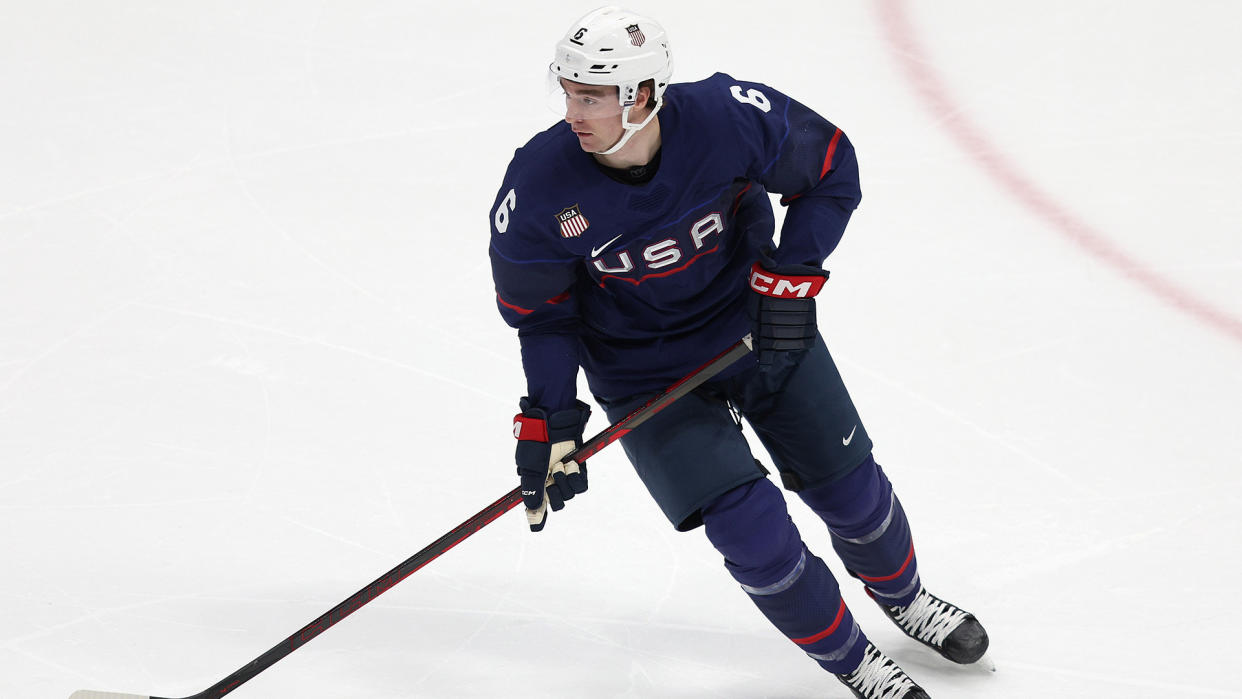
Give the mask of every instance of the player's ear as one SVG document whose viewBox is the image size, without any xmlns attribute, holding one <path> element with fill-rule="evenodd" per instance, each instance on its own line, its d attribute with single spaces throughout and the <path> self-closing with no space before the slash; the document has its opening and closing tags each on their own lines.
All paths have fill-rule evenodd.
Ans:
<svg viewBox="0 0 1242 699">
<path fill-rule="evenodd" d="M 649 80 L 641 82 L 636 94 L 636 106 L 645 110 L 649 110 L 653 108 L 653 96 L 654 90 L 653 81 Z"/>
</svg>

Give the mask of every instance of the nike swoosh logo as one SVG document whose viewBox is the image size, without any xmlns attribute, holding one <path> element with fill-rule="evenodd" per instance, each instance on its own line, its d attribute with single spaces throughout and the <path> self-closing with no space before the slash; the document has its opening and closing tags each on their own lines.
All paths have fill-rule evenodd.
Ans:
<svg viewBox="0 0 1242 699">
<path fill-rule="evenodd" d="M 855 425 L 850 434 L 846 437 L 842 439 L 843 446 L 849 446 L 853 439 L 857 429 L 857 425 Z"/>
<path fill-rule="evenodd" d="M 591 258 L 597 257 L 601 253 L 608 247 L 613 243 L 617 241 L 624 234 L 620 234 L 615 237 L 602 245 L 598 247 L 593 247 L 591 253 Z"/>
</svg>

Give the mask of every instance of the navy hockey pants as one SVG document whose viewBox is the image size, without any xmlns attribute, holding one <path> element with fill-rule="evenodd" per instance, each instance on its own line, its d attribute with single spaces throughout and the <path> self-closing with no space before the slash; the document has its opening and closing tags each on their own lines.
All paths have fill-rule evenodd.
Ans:
<svg viewBox="0 0 1242 699">
<path fill-rule="evenodd" d="M 731 404 L 752 427 L 780 472 L 785 488 L 799 492 L 838 480 L 855 469 L 871 454 L 872 444 L 822 338 L 809 350 L 781 355 L 771 367 L 760 370 L 750 356 L 751 366 L 730 378 L 708 383 L 677 401 L 622 438 L 621 443 L 637 473 L 660 508 L 676 528 L 685 532 L 702 524 L 702 507 L 734 488 L 764 476 L 730 410 Z M 652 396 L 642 394 L 619 400 L 596 397 L 612 422 L 618 421 Z"/>
<path fill-rule="evenodd" d="M 865 582 L 871 594 L 884 604 L 908 604 L 918 591 L 918 575 L 908 523 L 889 482 L 870 455 L 871 444 L 822 339 L 809 351 L 788 356 L 771 370 L 748 369 L 727 380 L 709 384 L 670 406 L 621 440 L 630 459 L 650 493 L 673 524 L 682 531 L 704 524 L 707 537 L 725 558 L 726 568 L 773 625 L 830 672 L 845 673 L 858 665 L 866 640 L 840 595 L 838 584 L 822 560 L 809 551 L 787 513 L 785 500 L 757 464 L 730 410 L 730 404 L 750 423 L 772 458 L 787 489 L 794 490 L 827 523 L 835 550 L 851 573 Z M 621 401 L 600 401 L 614 422 L 649 398 L 644 395 Z"/>
</svg>

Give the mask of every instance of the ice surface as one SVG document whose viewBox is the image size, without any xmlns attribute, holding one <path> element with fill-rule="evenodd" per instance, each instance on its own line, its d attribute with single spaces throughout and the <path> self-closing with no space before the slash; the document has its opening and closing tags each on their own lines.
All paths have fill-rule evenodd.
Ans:
<svg viewBox="0 0 1242 699">
<path fill-rule="evenodd" d="M 66 697 L 77 688 L 183 696 L 218 681 L 513 487 L 509 422 L 524 387 L 513 334 L 495 314 L 484 221 L 512 150 L 551 121 L 541 102 L 550 45 L 585 6 L 560 3 L 256 2 L 11 3 L 0 22 L 0 537 L 0 697 Z M 654 7 L 672 35 L 680 81 L 720 71 L 771 84 L 814 106 L 848 132 L 860 155 L 865 198 L 830 266 L 821 324 L 915 526 L 924 578 L 933 591 L 976 612 L 992 633 L 996 674 L 951 666 L 900 636 L 850 581 L 845 595 L 866 630 L 937 697 L 1235 697 L 1236 602 L 1242 482 L 1242 201 L 1239 191 L 1242 5 L 1223 2 L 797 2 L 768 7 L 728 0 Z M 519 514 L 505 517 L 237 691 L 236 697 L 577 697 L 789 699 L 847 695 L 755 613 L 701 535 L 673 533 L 614 447 L 593 459 L 592 489 L 533 537 Z M 806 540 L 843 576 L 822 528 L 792 503 Z"/>
</svg>

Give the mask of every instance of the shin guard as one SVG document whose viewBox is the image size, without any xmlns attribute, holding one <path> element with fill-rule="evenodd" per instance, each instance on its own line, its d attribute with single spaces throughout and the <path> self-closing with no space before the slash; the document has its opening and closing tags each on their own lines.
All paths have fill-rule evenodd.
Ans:
<svg viewBox="0 0 1242 699">
<path fill-rule="evenodd" d="M 868 457 L 857 469 L 838 481 L 798 494 L 828 526 L 834 549 L 852 574 L 864 582 L 868 591 L 877 601 L 890 606 L 905 606 L 912 602 L 920 586 L 913 543 L 908 521 L 888 479 L 872 458 Z"/>
<path fill-rule="evenodd" d="M 786 510 L 783 494 L 769 481 L 762 479 L 730 491 L 703 510 L 708 539 L 725 557 L 726 568 L 769 621 L 780 631 L 827 670 L 835 674 L 849 673 L 859 665 L 867 640 L 841 597 L 838 584 L 823 561 L 807 550 Z"/>
</svg>

